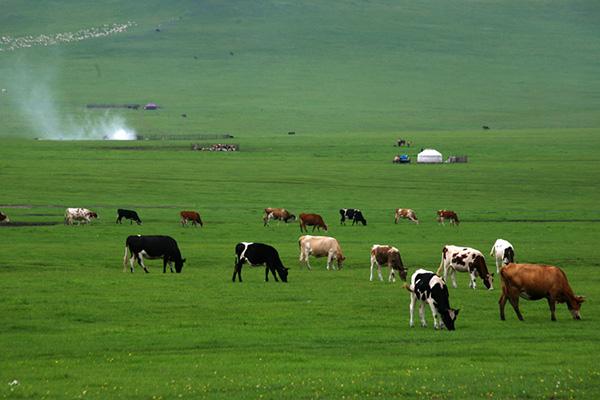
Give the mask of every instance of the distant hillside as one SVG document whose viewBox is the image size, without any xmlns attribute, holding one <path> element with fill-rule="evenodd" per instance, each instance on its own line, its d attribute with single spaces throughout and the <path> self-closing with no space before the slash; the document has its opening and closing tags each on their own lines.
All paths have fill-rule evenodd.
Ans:
<svg viewBox="0 0 600 400">
<path fill-rule="evenodd" d="M 518 128 L 600 127 L 600 2 L 594 1 L 465 0 L 320 2 L 316 1 L 157 1 L 135 2 L 105 1 L 87 2 L 73 1 L 29 2 L 3 1 L 0 27 L 0 89 L 0 136 L 15 135 L 38 136 L 49 123 L 61 127 L 69 121 L 93 118 L 107 111 L 86 111 L 85 104 L 124 104 L 154 102 L 160 106 L 159 111 L 121 110 L 122 117 L 140 133 L 228 132 L 234 133 L 321 132 L 378 132 L 382 131 L 480 129 L 482 125 L 503 129 Z M 8 50 L 8 44 L 24 38 L 50 37 L 131 22 L 125 31 L 104 36 Z M 45 120 L 52 113 L 54 122 Z"/>
</svg>

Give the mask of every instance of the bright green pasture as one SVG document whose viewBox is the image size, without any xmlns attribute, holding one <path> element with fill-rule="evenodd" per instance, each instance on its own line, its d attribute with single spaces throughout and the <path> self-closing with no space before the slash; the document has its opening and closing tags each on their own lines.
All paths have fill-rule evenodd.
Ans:
<svg viewBox="0 0 600 400">
<path fill-rule="evenodd" d="M 50 226 L 3 227 L 0 267 L 0 396 L 8 398 L 392 398 L 593 398 L 599 390 L 600 369 L 597 365 L 600 285 L 597 240 L 599 233 L 598 190 L 600 131 L 579 130 L 402 133 L 414 142 L 410 150 L 394 148 L 395 134 L 268 135 L 240 136 L 230 141 L 241 144 L 241 153 L 190 152 L 190 141 L 70 142 L 2 140 L 0 208 L 15 222 L 57 222 Z M 433 331 L 430 311 L 425 310 L 429 328 L 408 328 L 409 295 L 400 283 L 368 282 L 369 247 L 376 242 L 397 245 L 410 272 L 419 267 L 437 269 L 443 244 L 463 244 L 487 253 L 498 236 L 514 243 L 518 261 L 550 263 L 564 268 L 576 293 L 587 296 L 580 321 L 573 321 L 563 304 L 558 308 L 558 322 L 551 322 L 546 302 L 521 302 L 525 322 L 519 322 L 509 307 L 505 323 L 498 320 L 499 281 L 493 291 L 467 289 L 467 275 L 459 274 L 459 288 L 450 290 L 451 305 L 461 309 L 455 332 Z M 262 226 L 262 208 L 281 205 L 296 213 L 317 212 L 323 215 L 348 258 L 342 271 L 325 271 L 323 259 L 313 261 L 312 272 L 298 265 L 298 224 Z M 138 233 L 173 235 L 187 260 L 182 274 L 162 274 L 159 261 L 149 261 L 151 274 L 121 272 L 125 236 Z M 263 268 L 243 268 L 244 283 L 231 283 L 234 245 L 240 241 L 260 241 L 275 245 L 290 272 L 288 284 L 265 282 Z M 414 155 L 421 147 L 437 147 L 444 155 L 469 154 L 469 163 L 452 165 L 393 165 L 390 160 L 399 150 Z M 89 226 L 63 226 L 64 207 L 88 206 L 101 216 Z M 368 220 L 368 226 L 339 226 L 339 207 L 360 207 Z M 203 228 L 180 227 L 177 213 L 183 209 L 199 210 L 206 224 Z M 459 227 L 437 225 L 434 211 L 440 208 L 456 209 L 462 221 Z M 118 207 L 137 209 L 144 225 L 114 224 Z M 422 224 L 393 223 L 393 208 L 414 207 Z"/>
</svg>

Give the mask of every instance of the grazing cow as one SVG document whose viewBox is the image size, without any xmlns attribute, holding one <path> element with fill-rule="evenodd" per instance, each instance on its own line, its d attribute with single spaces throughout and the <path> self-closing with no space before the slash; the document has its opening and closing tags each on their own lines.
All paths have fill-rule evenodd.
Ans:
<svg viewBox="0 0 600 400">
<path fill-rule="evenodd" d="M 449 330 L 455 330 L 455 321 L 460 309 L 451 309 L 449 302 L 449 292 L 444 280 L 432 272 L 422 269 L 418 269 L 411 277 L 411 281 L 410 286 L 404 285 L 411 292 L 410 313 L 410 327 L 414 327 L 414 323 L 413 318 L 415 302 L 420 299 L 419 310 L 419 315 L 422 327 L 426 327 L 426 323 L 424 313 L 424 304 L 428 303 L 432 312 L 434 323 L 434 329 L 440 329 L 445 327 Z M 442 318 L 438 324 L 438 316 Z"/>
<path fill-rule="evenodd" d="M 492 247 L 490 252 L 490 256 L 495 256 L 496 269 L 496 273 L 499 273 L 501 266 L 507 265 L 510 263 L 514 263 L 514 249 L 511 243 L 505 240 L 501 239 L 497 239 Z"/>
<path fill-rule="evenodd" d="M 191 221 L 193 226 L 196 226 L 198 223 L 201 227 L 203 226 L 203 222 L 202 221 L 199 213 L 195 211 L 181 211 L 180 213 L 182 226 L 187 226 L 188 221 Z"/>
<path fill-rule="evenodd" d="M 10 221 L 10 220 L 7 215 L 1 212 L 0 213 L 0 223 L 9 223 Z"/>
<path fill-rule="evenodd" d="M 442 251 L 441 263 L 437 272 L 439 276 L 443 270 L 443 279 L 446 280 L 449 271 L 450 271 L 453 287 L 456 288 L 457 286 L 455 277 L 456 271 L 470 273 L 470 280 L 469 287 L 476 289 L 476 277 L 479 276 L 488 290 L 493 289 L 493 274 L 489 274 L 484 257 L 480 251 L 471 248 L 449 245 L 445 245 Z"/>
<path fill-rule="evenodd" d="M 407 270 L 403 265 L 401 257 L 398 249 L 388 245 L 378 245 L 376 244 L 372 246 L 370 254 L 371 254 L 370 260 L 371 264 L 370 269 L 370 281 L 373 281 L 373 275 L 374 265 L 377 264 L 377 270 L 380 281 L 383 281 L 381 270 L 381 265 L 387 265 L 390 270 L 388 281 L 392 281 L 395 282 L 395 274 L 398 272 L 402 280 L 406 282 Z"/>
<path fill-rule="evenodd" d="M 395 223 L 397 224 L 401 217 L 402 218 L 408 219 L 418 224 L 419 224 L 419 222 L 417 217 L 415 211 L 411 209 L 397 208 L 395 211 Z"/>
<path fill-rule="evenodd" d="M 242 282 L 241 270 L 244 263 L 246 262 L 253 266 L 265 265 L 265 281 L 268 282 L 268 275 L 270 270 L 276 282 L 277 280 L 276 270 L 283 282 L 287 282 L 288 270 L 283 264 L 276 249 L 269 245 L 261 243 L 241 242 L 235 246 L 236 258 L 232 280 L 234 283 L 237 275 L 239 282 Z"/>
<path fill-rule="evenodd" d="M 173 262 L 175 265 L 175 272 L 180 273 L 186 260 L 181 258 L 181 254 L 176 241 L 171 236 L 149 236 L 133 235 L 126 238 L 125 255 L 123 260 L 124 272 L 126 271 L 126 264 L 128 256 L 128 250 L 131 255 L 129 259 L 130 263 L 130 271 L 134 273 L 134 263 L 135 259 L 147 274 L 149 272 L 143 261 L 144 258 L 153 259 L 163 258 L 163 273 L 166 273 L 166 267 L 169 263 L 170 271 L 173 272 Z"/>
<path fill-rule="evenodd" d="M 556 303 L 566 303 L 568 308 L 574 319 L 581 320 L 580 311 L 581 305 L 584 301 L 584 297 L 574 295 L 564 272 L 559 268 L 554 266 L 533 264 L 516 264 L 512 263 L 503 267 L 500 272 L 502 283 L 502 293 L 499 302 L 501 320 L 505 320 L 504 308 L 507 298 L 514 309 L 518 319 L 522 321 L 523 317 L 519 309 L 519 297 L 529 300 L 539 300 L 543 298 L 547 299 L 551 314 L 551 320 L 556 322 L 555 309 Z"/>
<path fill-rule="evenodd" d="M 340 223 L 345 225 L 345 220 L 348 219 L 353 220 L 352 225 L 359 223 L 359 222 L 363 224 L 363 226 L 367 225 L 367 222 L 362 213 L 359 209 L 340 209 L 339 212 L 341 216 L 341 218 Z"/>
<path fill-rule="evenodd" d="M 273 220 L 284 221 L 285 223 L 292 222 L 296 220 L 296 216 L 292 214 L 287 210 L 283 208 L 265 208 L 264 210 L 265 214 L 263 218 L 264 226 L 268 225 L 269 221 Z"/>
<path fill-rule="evenodd" d="M 454 211 L 448 210 L 438 210 L 437 213 L 437 221 L 443 225 L 445 225 L 445 220 L 449 220 L 451 224 L 459 225 L 459 220 L 457 215 Z"/>
<path fill-rule="evenodd" d="M 312 255 L 317 258 L 327 256 L 327 271 L 331 268 L 332 259 L 336 259 L 337 263 L 337 268 L 333 266 L 334 269 L 341 269 L 345 258 L 338 242 L 335 238 L 323 236 L 318 236 L 304 235 L 299 238 L 300 255 L 299 262 L 305 262 L 309 270 L 312 269 L 309 263 L 309 256 Z"/>
<path fill-rule="evenodd" d="M 72 225 L 74 221 L 78 221 L 78 224 L 85 223 L 89 223 L 93 219 L 99 217 L 96 213 L 89 210 L 85 208 L 67 208 L 65 212 L 64 223 L 68 225 Z"/>
<path fill-rule="evenodd" d="M 116 222 L 117 223 L 121 224 L 123 218 L 131 220 L 129 221 L 131 225 L 134 221 L 139 225 L 143 224 L 142 223 L 142 222 L 138 215 L 136 211 L 123 209 L 119 209 L 117 210 L 118 216 Z"/>
<path fill-rule="evenodd" d="M 308 214 L 302 213 L 299 215 L 300 221 L 300 225 L 301 233 L 304 229 L 304 231 L 308 232 L 306 226 L 313 226 L 312 232 L 314 232 L 315 228 L 321 229 L 322 227 L 327 233 L 328 228 L 326 224 L 324 223 L 323 219 L 320 215 L 316 214 Z"/>
</svg>

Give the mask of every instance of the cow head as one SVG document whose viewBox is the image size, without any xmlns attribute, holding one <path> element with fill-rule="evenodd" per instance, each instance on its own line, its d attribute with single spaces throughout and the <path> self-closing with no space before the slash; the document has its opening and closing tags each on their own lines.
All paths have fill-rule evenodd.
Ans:
<svg viewBox="0 0 600 400">
<path fill-rule="evenodd" d="M 493 288 L 493 278 L 494 274 L 493 273 L 491 274 L 487 273 L 485 277 L 483 277 L 483 282 L 486 287 L 488 290 L 492 290 Z"/>
<path fill-rule="evenodd" d="M 341 269 L 343 266 L 343 261 L 347 258 L 341 254 L 338 254 L 337 259 L 337 263 L 338 269 Z"/>
<path fill-rule="evenodd" d="M 367 224 L 367 220 L 362 217 L 362 213 L 359 220 L 363 225 L 364 226 L 368 225 Z"/>
<path fill-rule="evenodd" d="M 503 264 L 506 265 L 511 264 L 509 263 L 514 263 L 514 249 L 513 251 L 512 247 L 509 247 L 504 250 Z"/>
<path fill-rule="evenodd" d="M 183 265 L 186 260 L 187 259 L 181 259 L 177 261 L 175 261 L 175 267 L 176 273 L 181 273 L 183 266 Z"/>
<path fill-rule="evenodd" d="M 323 227 L 324 231 L 328 232 L 326 231 L 328 231 L 328 227 L 327 224 L 323 223 Z"/>
<path fill-rule="evenodd" d="M 567 302 L 567 306 L 572 315 L 574 319 L 579 320 L 581 319 L 580 310 L 581 305 L 585 300 L 586 299 L 582 296 L 574 296 L 572 300 L 568 301 Z"/>
<path fill-rule="evenodd" d="M 458 309 L 454 310 L 456 309 L 449 308 L 445 313 L 441 313 L 442 320 L 444 324 L 444 325 L 449 331 L 454 330 L 455 330 L 455 321 L 457 317 L 460 310 Z"/>
<path fill-rule="evenodd" d="M 286 224 L 288 222 L 294 222 L 296 220 L 296 216 L 294 214 L 290 214 L 285 220 Z"/>
<path fill-rule="evenodd" d="M 400 278 L 405 282 L 407 278 L 407 269 L 403 265 L 399 252 L 395 250 L 388 252 L 388 263 L 394 275 L 395 275 L 396 270 L 399 274 Z"/>
<path fill-rule="evenodd" d="M 97 213 L 93 212 L 89 212 L 91 213 L 88 213 L 88 217 L 91 218 L 99 219 L 98 218 L 98 217 Z"/>
<path fill-rule="evenodd" d="M 277 271 L 282 282 L 288 282 L 288 280 L 287 280 L 289 268 L 284 267 L 282 268 L 277 269 Z"/>
</svg>

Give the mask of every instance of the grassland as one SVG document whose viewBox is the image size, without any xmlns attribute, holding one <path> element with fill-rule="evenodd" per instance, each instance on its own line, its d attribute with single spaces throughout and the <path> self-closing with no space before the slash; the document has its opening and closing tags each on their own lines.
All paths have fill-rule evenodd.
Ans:
<svg viewBox="0 0 600 400">
<path fill-rule="evenodd" d="M 3 208 L 15 222 L 59 222 L 54 226 L 3 228 L 2 287 L 0 389 L 3 396 L 19 398 L 107 397 L 312 398 L 372 397 L 477 398 L 590 398 L 598 389 L 598 369 L 593 354 L 598 351 L 598 253 L 599 217 L 597 209 L 598 135 L 593 131 L 430 132 L 411 135 L 415 145 L 442 143 L 439 148 L 445 155 L 460 150 L 472 157 L 466 165 L 392 165 L 393 135 L 256 136 L 238 139 L 242 153 L 203 153 L 189 151 L 187 141 L 134 143 L 145 150 L 131 150 L 131 143 L 3 140 L 6 157 L 2 159 L 3 199 L 31 208 Z M 550 323 L 546 302 L 523 302 L 524 322 L 517 321 L 510 309 L 506 323 L 499 320 L 497 306 L 499 291 L 468 290 L 466 276 L 459 276 L 459 288 L 450 291 L 452 304 L 462 309 L 455 333 L 408 327 L 408 295 L 401 285 L 368 281 L 368 249 L 374 242 L 398 245 L 409 268 L 437 268 L 441 246 L 457 242 L 487 251 L 498 236 L 515 243 L 518 260 L 555 264 L 564 268 L 576 292 L 587 296 L 582 321 L 573 321 L 561 305 L 556 323 Z M 297 224 L 262 227 L 261 208 L 281 204 L 295 212 L 314 211 L 323 214 L 349 257 L 342 271 L 326 271 L 320 261 L 311 273 L 298 265 Z M 154 261 L 149 275 L 121 273 L 125 236 L 136 234 L 169 234 L 176 238 L 188 262 L 181 275 L 162 274 Z M 263 241 L 277 247 L 291 272 L 289 284 L 263 283 L 263 269 L 244 269 L 244 284 L 232 284 L 233 247 L 238 241 Z M 100 213 L 100 220 L 82 228 L 61 225 L 64 206 L 88 206 Z M 337 226 L 337 209 L 346 206 L 363 208 L 369 223 L 366 227 Z M 458 229 L 437 226 L 433 212 L 441 206 L 460 210 L 463 222 Z M 181 228 L 176 213 L 183 208 L 200 209 L 206 224 L 202 229 Z M 144 222 L 143 226 L 113 224 L 117 207 L 137 208 Z M 414 206 L 422 224 L 392 224 L 393 207 Z M 566 136 L 572 138 L 558 157 L 556 143 Z M 16 379 L 20 385 L 6 385 Z"/>
<path fill-rule="evenodd" d="M 0 53 L 0 120 L 0 209 L 18 226 L 0 227 L 0 398 L 405 398 L 590 399 L 599 391 L 598 343 L 599 253 L 600 98 L 598 4 L 592 1 L 384 1 L 366 2 L 204 1 L 88 2 L 63 0 L 30 4 L 9 0 L 1 3 L 0 36 L 48 35 L 131 21 L 136 23 L 126 34 Z M 464 274 L 451 292 L 451 304 L 461 309 L 455 333 L 430 328 L 408 328 L 408 294 L 401 285 L 368 281 L 369 247 L 376 242 L 397 245 L 408 268 L 437 268 L 443 244 L 464 244 L 487 252 L 498 236 L 514 243 L 518 261 L 554 264 L 564 268 L 576 293 L 587 296 L 580 321 L 574 321 L 562 305 L 553 324 L 545 302 L 522 302 L 523 323 L 507 308 L 507 321 L 501 323 L 498 313 L 499 281 L 494 291 L 469 290 Z M 268 206 L 321 213 L 345 251 L 347 262 L 342 271 L 326 271 L 322 259 L 310 273 L 298 264 L 298 224 L 262 226 L 262 209 Z M 30 140 L 69 126 L 90 127 L 116 115 L 143 136 L 232 133 L 241 153 L 190 152 L 191 140 L 118 142 Z M 166 234 L 175 237 L 187 262 L 182 274 L 161 274 L 158 262 L 150 262 L 151 274 L 121 272 L 125 238 L 131 234 Z M 243 268 L 244 284 L 232 284 L 233 248 L 238 241 L 259 241 L 275 245 L 290 271 L 289 284 L 263 283 L 263 269 Z M 392 165 L 391 158 L 400 151 L 414 156 L 423 147 L 435 147 L 446 156 L 468 154 L 468 165 Z M 101 216 L 89 226 L 63 226 L 64 207 L 90 207 Z M 86 110 L 85 104 L 152 102 L 162 106 L 157 112 Z M 338 208 L 361 207 L 369 223 L 364 227 L 338 226 Z M 180 227 L 177 215 L 181 209 L 199 209 L 207 225 L 200 229 Z M 459 228 L 437 226 L 433 214 L 439 207 L 457 210 L 462 222 Z M 114 224 L 117 207 L 137 209 L 144 225 Z M 422 224 L 393 223 L 394 207 L 414 207 Z M 413 147 L 401 150 L 392 146 L 399 136 L 413 141 Z"/>
</svg>

